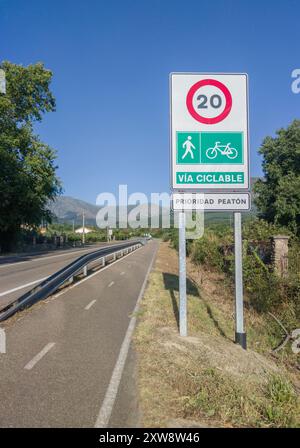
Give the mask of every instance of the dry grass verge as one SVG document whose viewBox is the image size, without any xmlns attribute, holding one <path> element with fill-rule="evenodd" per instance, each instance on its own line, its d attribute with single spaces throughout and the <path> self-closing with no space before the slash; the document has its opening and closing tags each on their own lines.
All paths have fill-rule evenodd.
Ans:
<svg viewBox="0 0 300 448">
<path fill-rule="evenodd" d="M 166 243 L 161 243 L 154 270 L 151 274 L 139 314 L 139 321 L 135 336 L 135 344 L 138 354 L 138 376 L 142 424 L 147 427 L 205 427 L 210 426 L 291 427 L 299 425 L 299 405 L 297 389 L 297 378 L 276 360 L 253 349 L 256 345 L 251 341 L 249 350 L 245 351 L 232 342 L 234 330 L 233 300 L 218 274 L 198 271 L 188 263 L 188 273 L 195 281 L 188 280 L 188 307 L 189 337 L 181 338 L 178 334 L 178 290 L 177 253 Z M 258 341 L 261 345 L 264 337 L 259 335 Z M 249 325 L 251 326 L 251 316 L 247 316 Z"/>
</svg>

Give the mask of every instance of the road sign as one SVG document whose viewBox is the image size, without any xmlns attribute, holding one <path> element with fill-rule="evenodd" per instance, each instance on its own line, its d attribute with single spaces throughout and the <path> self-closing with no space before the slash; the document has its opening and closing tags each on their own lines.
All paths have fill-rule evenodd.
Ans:
<svg viewBox="0 0 300 448">
<path fill-rule="evenodd" d="M 248 131 L 248 82 L 246 74 L 218 74 L 172 73 L 170 77 L 171 101 L 171 184 L 172 190 L 209 191 L 236 191 L 249 189 Z"/>
<path fill-rule="evenodd" d="M 172 197 L 172 207 L 174 211 L 188 211 L 192 210 L 215 211 L 250 211 L 250 194 L 242 192 L 227 192 L 225 193 L 174 193 Z"/>
<path fill-rule="evenodd" d="M 187 333 L 186 269 L 185 254 L 186 249 L 185 222 L 185 210 L 222 211 L 234 211 L 235 272 L 236 331 L 234 340 L 246 349 L 246 334 L 244 330 L 243 307 L 242 252 L 241 210 L 250 210 L 250 195 L 246 192 L 249 188 L 248 115 L 248 79 L 246 74 L 226 74 L 172 73 L 170 77 L 171 105 L 171 187 L 173 191 L 173 208 L 178 211 L 179 223 L 179 311 L 180 335 L 184 337 Z"/>
<path fill-rule="evenodd" d="M 0 69 L 0 93 L 5 94 L 6 92 L 6 86 L 5 73 L 3 69 Z"/>
</svg>

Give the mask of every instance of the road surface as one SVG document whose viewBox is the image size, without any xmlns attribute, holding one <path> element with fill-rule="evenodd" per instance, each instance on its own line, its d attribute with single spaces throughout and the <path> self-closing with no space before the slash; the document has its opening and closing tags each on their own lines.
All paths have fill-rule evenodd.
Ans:
<svg viewBox="0 0 300 448">
<path fill-rule="evenodd" d="M 158 245 L 154 240 L 146 245 L 69 288 L 2 324 L 6 333 L 7 344 L 6 354 L 0 354 L 0 370 L 1 374 L 0 391 L 0 427 L 127 427 L 138 426 L 138 412 L 135 385 L 134 351 L 130 348 L 130 344 L 135 318 L 136 305 L 142 296 Z"/>
<path fill-rule="evenodd" d="M 12 257 L 0 257 L 0 308 L 4 307 L 5 305 L 26 292 L 32 288 L 47 277 L 73 261 L 75 259 L 82 255 L 95 250 L 108 244 L 106 243 L 91 246 L 83 249 L 78 249 L 61 250 L 40 255 L 32 255 Z"/>
</svg>

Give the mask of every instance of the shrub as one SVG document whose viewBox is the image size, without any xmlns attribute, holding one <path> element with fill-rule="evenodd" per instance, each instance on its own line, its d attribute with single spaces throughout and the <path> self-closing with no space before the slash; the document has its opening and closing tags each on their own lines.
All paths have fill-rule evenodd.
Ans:
<svg viewBox="0 0 300 448">
<path fill-rule="evenodd" d="M 265 312 L 277 307 L 282 301 L 282 293 L 280 285 L 280 279 L 272 271 L 269 266 L 266 266 L 259 258 L 254 250 L 251 254 L 244 254 L 243 259 L 243 277 L 245 290 L 248 294 L 250 305 L 260 312 Z"/>
<path fill-rule="evenodd" d="M 194 241 L 191 250 L 191 255 L 192 261 L 196 264 L 201 264 L 205 265 L 210 268 L 217 268 L 218 270 L 222 270 L 224 266 L 223 256 L 221 252 L 221 247 L 217 237 L 216 238 L 213 234 L 209 234 L 198 240 Z"/>
</svg>

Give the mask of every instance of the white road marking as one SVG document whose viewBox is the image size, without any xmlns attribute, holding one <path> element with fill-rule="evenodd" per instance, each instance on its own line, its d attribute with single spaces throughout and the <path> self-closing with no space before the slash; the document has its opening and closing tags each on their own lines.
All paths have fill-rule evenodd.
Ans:
<svg viewBox="0 0 300 448">
<path fill-rule="evenodd" d="M 110 288 L 112 285 L 113 287 L 114 282 L 115 281 L 111 281 L 108 286 Z"/>
<path fill-rule="evenodd" d="M 136 313 L 138 310 L 141 299 L 142 299 L 147 282 L 158 248 L 156 248 L 149 266 L 133 312 L 127 331 L 120 350 L 119 355 L 112 374 L 111 379 L 102 404 L 94 427 L 97 428 L 105 428 L 108 426 L 118 391 L 122 375 L 129 350 L 134 329 L 135 329 L 136 319 Z"/>
<path fill-rule="evenodd" d="M 4 296 L 19 290 L 43 281 L 47 279 L 51 274 L 49 276 L 36 280 L 26 284 L 21 285 L 15 288 L 0 293 L 0 297 Z M 87 277 L 82 281 L 84 281 L 90 278 L 94 275 L 99 273 L 106 269 L 109 265 L 97 272 Z M 112 264 L 114 264 L 118 261 L 120 261 L 129 255 L 130 255 L 136 251 L 134 251 L 124 256 L 118 260 L 117 260 Z M 58 255 L 50 257 L 42 258 L 44 259 L 48 258 L 52 258 L 61 256 L 66 254 L 60 254 L 62 255 Z M 75 284 L 74 285 L 74 286 L 78 285 L 82 282 L 81 281 Z M 113 247 L 111 246 L 103 246 L 106 248 Z M 10 265 L 6 265 L 4 266 L 0 266 L 0 268 L 3 267 L 9 266 Z M 61 295 L 60 293 L 54 296 L 55 297 Z M 23 263 L 22 261 L 18 264 Z M 36 261 L 38 260 L 33 260 Z"/>
<path fill-rule="evenodd" d="M 47 279 L 49 277 L 46 277 L 39 279 L 26 284 L 24 284 L 15 288 L 5 291 L 0 293 L 0 297 L 4 296 L 19 290 L 22 289 L 27 288 L 25 287 L 31 286 L 35 284 L 43 281 Z"/>
<path fill-rule="evenodd" d="M 120 275 L 124 275 L 125 273 L 123 270 L 120 274 Z"/>
<path fill-rule="evenodd" d="M 85 310 L 89 310 L 96 302 L 96 300 L 92 300 L 85 308 Z"/>
<path fill-rule="evenodd" d="M 24 368 L 24 369 L 29 370 L 31 370 L 47 353 L 48 352 L 54 347 L 55 343 L 51 342 L 53 343 L 48 343 L 32 360 L 28 362 Z"/>
</svg>

